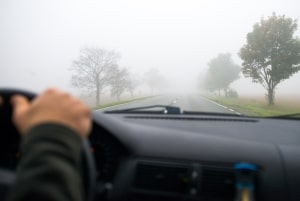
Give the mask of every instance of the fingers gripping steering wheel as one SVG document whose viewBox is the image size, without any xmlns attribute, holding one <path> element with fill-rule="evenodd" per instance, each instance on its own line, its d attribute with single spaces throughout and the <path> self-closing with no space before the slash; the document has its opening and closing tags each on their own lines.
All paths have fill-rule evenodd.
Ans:
<svg viewBox="0 0 300 201">
<path fill-rule="evenodd" d="M 10 151 L 10 153 L 17 153 L 19 148 L 21 138 L 16 128 L 12 122 L 12 105 L 10 104 L 10 100 L 12 96 L 17 94 L 25 96 L 28 100 L 32 100 L 36 95 L 34 93 L 22 90 L 14 89 L 0 89 L 0 97 L 2 97 L 2 106 L 0 106 L 0 164 L 2 165 L 10 162 L 8 157 L 2 157 L 4 152 Z M 94 159 L 91 153 L 89 143 L 87 140 L 83 140 L 82 158 L 83 164 L 83 174 L 84 196 L 85 200 L 92 201 L 94 196 L 96 183 L 96 175 L 95 164 Z M 16 167 L 12 167 L 17 164 L 9 164 L 10 168 L 16 169 Z M 1 177 L 0 182 L 1 184 Z"/>
</svg>

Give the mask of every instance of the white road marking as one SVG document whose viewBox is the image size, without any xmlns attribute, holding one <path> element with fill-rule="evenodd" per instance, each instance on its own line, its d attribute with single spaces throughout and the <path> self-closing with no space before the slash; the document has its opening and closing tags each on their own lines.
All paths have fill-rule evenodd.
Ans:
<svg viewBox="0 0 300 201">
<path fill-rule="evenodd" d="M 230 111 L 236 113 L 234 114 L 242 115 L 242 114 L 228 107 L 224 106 L 220 104 L 205 97 L 202 98 L 204 98 L 210 102 L 214 104 L 224 108 Z"/>
</svg>

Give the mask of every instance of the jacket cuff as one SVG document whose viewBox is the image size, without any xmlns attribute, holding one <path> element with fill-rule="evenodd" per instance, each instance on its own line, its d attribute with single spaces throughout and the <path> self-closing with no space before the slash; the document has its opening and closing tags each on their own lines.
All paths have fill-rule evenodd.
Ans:
<svg viewBox="0 0 300 201">
<path fill-rule="evenodd" d="M 26 152 L 28 147 L 30 149 L 32 143 L 36 142 L 40 142 L 44 140 L 47 141 L 55 141 L 56 143 L 63 144 L 67 147 L 72 150 L 78 150 L 78 151 L 82 149 L 82 140 L 78 134 L 73 130 L 64 125 L 56 123 L 42 123 L 31 128 L 25 136 L 22 141 L 21 147 L 22 151 L 22 152 Z"/>
</svg>

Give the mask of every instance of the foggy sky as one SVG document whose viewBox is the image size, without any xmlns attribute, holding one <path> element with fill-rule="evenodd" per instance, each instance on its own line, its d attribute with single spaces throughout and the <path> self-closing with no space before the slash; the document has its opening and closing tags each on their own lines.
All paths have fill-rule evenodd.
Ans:
<svg viewBox="0 0 300 201">
<path fill-rule="evenodd" d="M 170 80 L 175 89 L 184 91 L 192 90 L 196 87 L 199 74 L 204 73 L 208 62 L 220 53 L 230 52 L 235 62 L 241 66 L 241 61 L 237 55 L 238 51 L 246 42 L 246 34 L 252 30 L 252 26 L 263 17 L 268 17 L 274 12 L 285 15 L 294 19 L 300 19 L 300 3 L 296 0 L 253 0 L 249 1 L 233 0 L 113 0 L 88 0 L 23 0 L 0 0 L 0 86 L 20 87 L 38 92 L 49 86 L 56 86 L 77 93 L 76 89 L 71 87 L 70 82 L 71 73 L 69 69 L 73 60 L 77 59 L 80 49 L 87 46 L 114 49 L 122 55 L 119 65 L 129 67 L 132 72 L 141 76 L 150 68 L 156 68 Z M 250 93 L 265 94 L 264 90 L 261 85 L 251 83 L 251 79 L 241 79 L 231 85 L 241 93 Z M 282 82 L 278 87 L 278 94 L 295 93 L 300 94 L 300 72 L 289 80 Z M 296 34 L 300 36 L 299 29 Z"/>
</svg>

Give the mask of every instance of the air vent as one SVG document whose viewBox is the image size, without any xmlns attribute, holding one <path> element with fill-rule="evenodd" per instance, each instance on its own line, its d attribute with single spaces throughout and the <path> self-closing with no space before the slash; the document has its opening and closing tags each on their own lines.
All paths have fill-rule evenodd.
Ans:
<svg viewBox="0 0 300 201">
<path fill-rule="evenodd" d="M 203 167 L 202 172 L 202 179 L 200 180 L 201 192 L 200 194 L 204 196 L 215 197 L 221 197 L 232 198 L 233 201 L 235 189 L 234 186 L 235 179 L 234 170 L 229 168 L 205 167 Z"/>
<path fill-rule="evenodd" d="M 218 117 L 220 118 L 214 117 L 194 117 L 172 116 L 163 115 L 159 116 L 154 116 L 150 115 L 148 116 L 125 116 L 125 118 L 132 119 L 140 119 L 159 120 L 179 120 L 198 121 L 221 121 L 240 122 L 245 122 L 254 123 L 259 121 L 255 119 L 241 118 L 226 118 Z"/>
<path fill-rule="evenodd" d="M 141 189 L 154 191 L 169 192 L 185 193 L 188 191 L 187 180 L 189 177 L 189 169 L 185 167 L 168 166 L 148 164 L 138 164 L 134 182 L 134 187 Z"/>
</svg>

